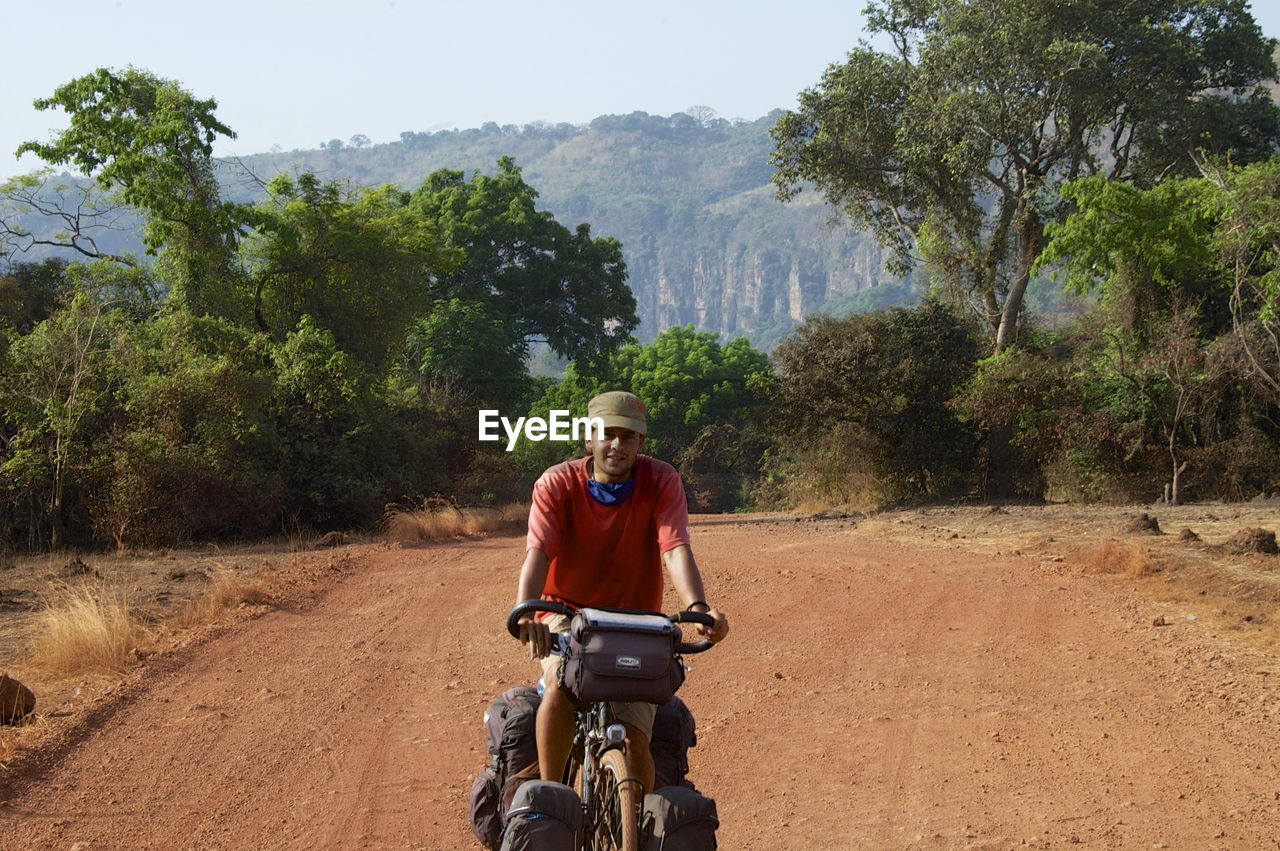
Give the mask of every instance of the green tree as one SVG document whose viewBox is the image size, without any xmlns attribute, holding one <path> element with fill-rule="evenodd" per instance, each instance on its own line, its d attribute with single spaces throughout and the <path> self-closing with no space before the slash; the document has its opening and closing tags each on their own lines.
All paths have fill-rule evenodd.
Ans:
<svg viewBox="0 0 1280 851">
<path fill-rule="evenodd" d="M 235 316 L 240 307 L 230 296 L 231 262 L 242 225 L 249 219 L 247 207 L 221 199 L 212 156 L 214 141 L 220 136 L 235 138 L 235 134 L 215 117 L 216 100 L 197 98 L 176 83 L 135 67 L 120 71 L 102 68 L 57 88 L 51 97 L 35 100 L 37 110 L 63 109 L 70 123 L 49 142 L 25 141 L 16 153 L 32 152 L 50 164 L 72 167 L 146 217 L 142 236 L 149 252 L 161 254 L 160 263 L 169 284 L 196 311 Z"/>
<path fill-rule="evenodd" d="M 646 451 L 676 461 L 705 427 L 716 424 L 743 421 L 745 412 L 759 402 L 751 388 L 770 372 L 767 356 L 741 337 L 722 344 L 717 333 L 696 331 L 692 325 L 670 327 L 657 336 L 651 345 L 625 345 L 610 362 L 610 373 L 616 376 L 620 387 L 628 389 L 645 400 L 652 437 L 646 443 Z"/>
<path fill-rule="evenodd" d="M 335 518 L 368 522 L 381 507 L 382 483 L 372 471 L 370 451 L 375 422 L 371 376 L 361 363 L 337 346 L 333 333 L 304 316 L 295 331 L 273 350 L 276 390 L 270 406 L 278 431 L 285 437 L 275 466 L 292 500 L 291 512 L 299 523 L 322 526 Z"/>
<path fill-rule="evenodd" d="M 442 170 L 431 174 L 413 194 L 412 204 L 435 226 L 447 246 L 460 249 L 466 257 L 455 270 L 438 278 L 435 296 L 447 307 L 454 299 L 482 310 L 485 327 L 500 334 L 485 333 L 483 341 L 495 362 L 525 361 L 531 341 L 544 341 L 556 354 L 585 363 L 598 361 L 624 343 L 638 323 L 635 300 L 626 284 L 626 270 L 619 243 L 611 238 L 593 238 L 586 223 L 571 231 L 559 223 L 550 212 L 536 209 L 537 192 L 527 184 L 512 158 L 501 158 L 497 175 L 474 174 L 469 182 L 460 171 Z M 419 346 L 430 345 L 431 339 L 422 338 Z"/>
<path fill-rule="evenodd" d="M 73 293 L 65 305 L 26 334 L 13 340 L 5 353 L 4 370 L 0 377 L 0 439 L 4 440 L 0 457 L 0 480 L 12 503 L 28 505 L 29 545 L 49 543 L 56 548 L 72 543 L 73 514 L 81 508 L 82 484 L 78 473 L 89 460 L 94 421 L 104 407 L 111 407 L 113 353 L 120 333 L 119 316 L 86 292 Z"/>
<path fill-rule="evenodd" d="M 447 492 L 461 494 L 470 454 L 465 448 L 475 446 L 475 414 L 471 411 L 466 431 L 456 429 L 457 411 L 432 410 L 433 399 L 423 394 L 420 387 L 395 369 L 382 376 L 339 347 L 332 332 L 304 316 L 293 333 L 271 347 L 271 370 L 275 382 L 267 415 L 278 438 L 278 449 L 262 463 L 263 470 L 281 482 L 288 501 L 279 518 L 290 528 L 350 528 L 375 524 L 387 503 L 410 496 Z"/>
<path fill-rule="evenodd" d="M 1094 176 L 1063 185 L 1061 193 L 1074 210 L 1062 223 L 1049 223 L 1045 230 L 1049 240 L 1033 271 L 1061 273 L 1069 290 L 1083 294 L 1100 287 L 1103 295 L 1101 307 L 1113 325 L 1151 342 L 1161 335 L 1168 316 L 1183 307 L 1195 307 L 1202 334 L 1211 337 L 1230 327 L 1229 292 L 1223 279 L 1220 261 L 1210 237 L 1217 222 L 1207 203 L 1210 187 L 1204 179 L 1173 177 L 1147 189 Z"/>
<path fill-rule="evenodd" d="M 217 317 L 194 317 L 180 311 L 168 311 L 124 335 L 113 359 L 119 410 L 83 468 L 96 539 L 115 542 L 118 547 L 166 545 L 260 535 L 276 531 L 287 500 L 281 479 L 271 471 L 280 451 L 280 438 L 268 410 L 275 389 L 270 344 L 265 336 Z"/>
<path fill-rule="evenodd" d="M 1198 333 L 1208 340 L 1232 328 L 1242 343 L 1236 374 L 1253 378 L 1280 396 L 1280 270 L 1280 157 L 1243 166 L 1219 165 L 1206 159 L 1201 161 L 1202 178 L 1170 178 L 1146 190 L 1093 177 L 1071 182 L 1061 190 L 1075 209 L 1062 223 L 1050 224 L 1045 231 L 1050 239 L 1036 267 L 1064 273 L 1069 287 L 1080 292 L 1100 287 L 1111 324 L 1138 332 L 1154 346 L 1165 329 L 1169 315 L 1187 307 L 1198 311 Z"/>
<path fill-rule="evenodd" d="M 462 405 L 511 410 L 520 410 L 513 405 L 529 382 L 520 347 L 513 345 L 506 323 L 489 315 L 489 304 L 455 298 L 435 300 L 428 313 L 410 330 L 407 360 L 434 392 L 442 394 Z"/>
<path fill-rule="evenodd" d="M 1264 38 L 1242 0 L 1146 0 L 1122 4 L 1092 0 L 1016 2 L 1003 0 L 887 0 L 868 7 L 868 30 L 890 40 L 892 52 L 880 52 L 864 44 L 850 52 L 847 62 L 829 67 L 818 86 L 801 93 L 799 109 L 785 113 L 773 126 L 775 182 L 780 198 L 792 198 L 809 180 L 857 226 L 867 227 L 896 252 L 898 268 L 910 267 L 917 253 L 957 299 L 975 301 L 999 352 L 1015 343 L 1030 273 L 1045 243 L 1044 226 L 1066 213 L 1057 191 L 1064 181 L 1096 173 L 1110 180 L 1151 180 L 1172 170 L 1193 170 L 1192 152 L 1203 147 L 1239 162 L 1270 155 L 1280 135 L 1280 113 L 1262 82 L 1276 77 L 1272 40 Z"/>
<path fill-rule="evenodd" d="M 1163 445 L 1171 463 L 1166 496 L 1175 502 L 1182 500 L 1185 471 L 1196 462 L 1212 467 L 1223 453 L 1215 447 L 1238 440 L 1241 420 L 1271 417 L 1241 386 L 1251 380 L 1275 392 L 1274 300 L 1267 288 L 1275 263 L 1278 159 L 1237 167 L 1217 167 L 1202 159 L 1203 177 L 1167 179 L 1148 189 L 1091 177 L 1068 183 L 1061 191 L 1076 209 L 1064 222 L 1047 227 L 1049 241 L 1039 265 L 1064 272 L 1069 286 L 1080 292 L 1097 287 L 1104 295 L 1085 332 L 1097 336 L 1077 350 L 1078 378 L 1101 410 L 1113 413 L 1129 443 L 1107 467 L 1114 473 L 1126 469 L 1150 480 L 1149 464 L 1137 463 L 1149 446 Z M 1234 330 L 1239 346 L 1223 340 Z"/>
<path fill-rule="evenodd" d="M 63 289 L 65 272 L 67 265 L 63 260 L 52 258 L 38 263 L 19 263 L 11 265 L 5 273 L 0 276 L 0 330 L 11 329 L 20 334 L 28 334 L 36 324 L 48 318 L 58 306 L 58 298 Z"/>
<path fill-rule="evenodd" d="M 433 223 L 407 202 L 408 195 L 388 185 L 375 189 L 347 190 L 339 183 L 324 184 L 314 175 L 306 172 L 295 179 L 280 175 L 268 184 L 269 197 L 257 211 L 258 231 L 242 248 L 247 280 L 252 287 L 252 310 L 257 326 L 282 340 L 304 316 L 333 333 L 337 346 L 372 367 L 382 367 L 401 351 L 409 327 L 430 308 L 437 277 L 455 266 L 461 252 L 443 247 Z"/>
<path fill-rule="evenodd" d="M 754 427 L 754 413 L 762 405 L 756 389 L 770 377 L 768 358 L 741 337 L 722 344 L 715 332 L 698 332 L 691 326 L 673 326 L 660 333 L 651 344 L 630 343 L 609 357 L 607 364 L 597 372 L 583 373 L 570 364 L 563 380 L 551 386 L 531 407 L 528 415 L 546 418 L 551 410 L 568 410 L 572 416 L 585 416 L 590 397 L 610 389 L 627 389 L 644 399 L 649 432 L 644 451 L 675 464 L 684 476 L 694 507 L 716 511 L 744 503 L 748 484 L 756 470 L 763 444 Z M 582 453 L 582 444 L 521 441 L 517 449 L 517 464 L 527 478 L 538 475 L 547 465 Z"/>
<path fill-rule="evenodd" d="M 1229 298 L 1233 326 L 1240 339 L 1250 375 L 1267 387 L 1275 400 L 1280 400 L 1280 156 L 1243 167 L 1203 165 L 1203 173 L 1211 189 L 1204 201 L 1218 224 L 1211 233 L 1211 245 L 1219 254 Z"/>
</svg>

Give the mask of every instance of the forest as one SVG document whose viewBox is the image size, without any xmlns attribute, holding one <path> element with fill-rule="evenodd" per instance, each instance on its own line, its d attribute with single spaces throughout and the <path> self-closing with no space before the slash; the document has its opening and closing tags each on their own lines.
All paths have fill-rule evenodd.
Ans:
<svg viewBox="0 0 1280 851">
<path fill-rule="evenodd" d="M 868 7 L 869 27 L 891 50 L 858 45 L 769 123 L 770 155 L 743 168 L 769 173 L 775 195 L 792 206 L 820 199 L 882 253 L 889 278 L 924 281 L 925 294 L 909 306 L 813 311 L 764 349 L 691 320 L 664 323 L 645 338 L 621 240 L 572 215 L 550 213 L 519 160 L 537 133 L 511 133 L 487 172 L 437 168 L 414 186 L 283 169 L 244 193 L 227 188 L 212 143 L 235 132 L 217 119 L 216 103 L 143 69 L 103 69 L 70 81 L 33 106 L 64 111 L 69 126 L 49 140 L 23 144 L 49 168 L 0 184 L 0 233 L 10 250 L 0 272 L 0 550 L 167 546 L 314 530 L 374 528 L 390 506 L 437 498 L 473 506 L 523 500 L 539 471 L 576 450 L 571 443 L 520 441 L 513 451 L 477 439 L 478 410 L 545 417 L 551 409 L 581 412 L 595 391 L 623 386 L 647 399 L 652 435 L 645 450 L 678 466 L 695 511 L 982 500 L 1064 501 L 1243 500 L 1280 490 L 1280 109 L 1275 100 L 1276 50 L 1238 0 L 1016 4 L 1003 0 L 883 0 Z M 1046 321 L 1031 294 L 1045 280 L 1087 304 L 1071 322 Z M 716 126 L 708 117 L 632 118 L 679 134 Z M 139 252 L 106 238 L 120 221 L 137 222 Z M 697 225 L 700 211 L 663 211 L 664 228 Z M 430 134 L 402 139 L 403 148 L 446 143 Z M 62 252 L 42 259 L 23 251 L 38 243 Z M 36 236 L 33 217 L 54 223 Z"/>
</svg>

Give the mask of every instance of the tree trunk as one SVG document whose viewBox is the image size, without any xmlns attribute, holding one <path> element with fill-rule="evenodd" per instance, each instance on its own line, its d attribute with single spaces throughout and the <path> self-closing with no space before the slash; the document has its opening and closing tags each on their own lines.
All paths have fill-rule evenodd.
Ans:
<svg viewBox="0 0 1280 851">
<path fill-rule="evenodd" d="M 999 354 L 1015 344 L 1025 295 L 1034 263 L 1043 246 L 1043 227 L 1032 210 L 1019 199 L 1018 228 L 1018 249 L 1017 272 L 1006 296 L 996 334 L 994 354 Z M 1009 426 L 992 429 L 989 437 L 988 460 L 988 496 L 1011 497 L 1015 488 L 1014 475 L 1016 455 L 1012 447 L 1013 429 Z"/>
<path fill-rule="evenodd" d="M 1181 505 L 1181 498 L 1180 494 L 1181 486 L 1181 479 L 1182 473 L 1188 468 L 1186 460 L 1179 464 L 1175 455 L 1172 478 L 1170 503 L 1174 505 Z"/>
<path fill-rule="evenodd" d="M 994 353 L 999 354 L 1014 344 L 1017 337 L 1018 325 L 1032 269 L 1044 243 L 1043 226 L 1031 208 L 1024 207 L 1019 213 L 1017 269 L 1004 303 L 996 336 Z M 1023 206 L 1024 202 L 1020 201 L 1018 205 Z"/>
<path fill-rule="evenodd" d="M 996 337 L 994 353 L 999 354 L 1011 346 L 1016 339 L 1018 322 L 1020 317 L 1025 292 L 1029 282 L 1029 273 L 1021 274 L 1011 287 L 1004 304 Z"/>
</svg>

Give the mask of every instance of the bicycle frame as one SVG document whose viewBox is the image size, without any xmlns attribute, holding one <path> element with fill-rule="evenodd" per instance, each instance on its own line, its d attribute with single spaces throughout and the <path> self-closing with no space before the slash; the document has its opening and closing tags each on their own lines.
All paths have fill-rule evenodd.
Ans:
<svg viewBox="0 0 1280 851">
<path fill-rule="evenodd" d="M 565 784 L 573 787 L 576 773 L 581 772 L 580 794 L 584 812 L 584 848 L 594 851 L 620 847 L 622 841 L 616 835 L 609 838 L 613 844 L 601 846 L 595 843 L 601 834 L 608 834 L 607 802 L 600 799 L 598 777 L 602 769 L 602 760 L 607 752 L 616 751 L 625 759 L 625 730 L 615 719 L 610 704 L 601 702 L 588 705 L 575 712 L 575 734 L 569 761 L 566 766 L 563 778 Z M 640 785 L 639 780 L 630 776 L 619 779 L 619 785 L 626 783 Z M 629 816 L 636 819 L 640 818 L 637 812 Z"/>
</svg>

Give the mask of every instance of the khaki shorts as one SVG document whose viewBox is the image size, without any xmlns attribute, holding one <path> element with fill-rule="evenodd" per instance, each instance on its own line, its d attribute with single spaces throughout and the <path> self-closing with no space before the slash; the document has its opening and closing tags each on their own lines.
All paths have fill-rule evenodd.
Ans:
<svg viewBox="0 0 1280 851">
<path fill-rule="evenodd" d="M 646 702 L 612 702 L 610 706 L 617 720 L 640 731 L 647 739 L 651 739 L 654 721 L 658 707 L 654 704 Z M 562 661 L 561 657 L 553 654 L 540 660 L 546 685 L 550 687 L 559 682 L 559 667 Z M 570 619 L 562 614 L 552 613 L 545 616 L 543 621 L 553 633 L 569 631 Z"/>
</svg>

